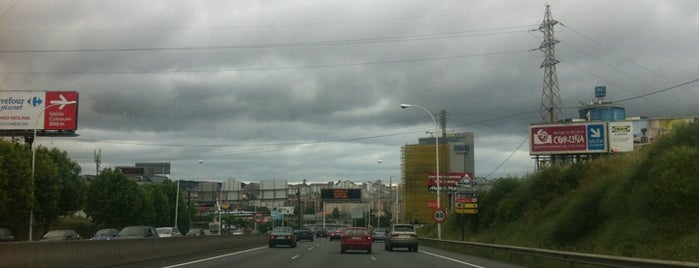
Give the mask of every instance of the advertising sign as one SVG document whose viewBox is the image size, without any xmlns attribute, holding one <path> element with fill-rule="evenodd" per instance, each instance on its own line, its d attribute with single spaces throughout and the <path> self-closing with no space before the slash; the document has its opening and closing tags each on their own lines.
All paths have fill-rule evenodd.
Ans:
<svg viewBox="0 0 699 268">
<path fill-rule="evenodd" d="M 615 153 L 628 152 L 633 151 L 634 145 L 634 131 L 632 122 L 624 121 L 620 121 L 616 122 L 608 122 L 609 130 L 609 142 L 610 150 Z"/>
<path fill-rule="evenodd" d="M 440 191 L 454 191 L 458 190 L 463 187 L 472 185 L 473 173 L 460 173 L 442 173 L 440 176 Z M 437 178 L 435 173 L 428 173 L 428 180 L 427 185 L 429 191 L 437 191 Z"/>
<path fill-rule="evenodd" d="M 593 123 L 580 123 L 562 124 L 540 125 L 534 125 L 530 126 L 530 154 L 534 155 L 539 154 L 559 154 L 582 153 L 604 153 L 608 152 L 608 148 L 606 131 L 606 123 L 602 122 L 595 122 Z"/>
<path fill-rule="evenodd" d="M 0 91 L 0 130 L 77 130 L 78 93 L 74 91 L 20 91 L 9 90 L 5 91 Z"/>
</svg>

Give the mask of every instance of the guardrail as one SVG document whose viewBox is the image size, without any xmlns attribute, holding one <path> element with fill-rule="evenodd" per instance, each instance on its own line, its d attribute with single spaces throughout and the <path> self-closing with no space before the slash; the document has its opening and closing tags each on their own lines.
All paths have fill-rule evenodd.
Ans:
<svg viewBox="0 0 699 268">
<path fill-rule="evenodd" d="M 262 246 L 267 244 L 267 235 L 221 235 L 219 236 L 184 237 L 149 239 L 117 240 L 92 241 L 88 240 L 53 242 L 16 242 L 0 243 L 0 268 L 9 267 L 91 267 L 130 266 L 167 259 L 176 259 L 209 253 L 215 253 L 227 250 L 240 250 Z"/>
<path fill-rule="evenodd" d="M 696 268 L 699 267 L 699 263 L 692 262 L 672 261 L 648 259 L 606 255 L 581 253 L 561 251 L 522 247 L 459 241 L 454 241 L 420 238 L 420 245 L 441 249 L 462 254 L 475 255 L 474 252 L 497 254 L 507 254 L 531 257 L 548 260 L 553 260 L 570 264 L 581 264 L 594 265 L 606 267 L 626 267 L 633 268 L 644 267 L 663 268 L 692 267 Z"/>
</svg>

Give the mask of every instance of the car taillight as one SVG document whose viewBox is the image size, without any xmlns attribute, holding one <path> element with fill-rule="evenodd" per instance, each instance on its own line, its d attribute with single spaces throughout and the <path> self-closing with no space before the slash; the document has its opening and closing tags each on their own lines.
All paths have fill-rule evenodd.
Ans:
<svg viewBox="0 0 699 268">
<path fill-rule="evenodd" d="M 274 239 L 276 237 L 274 235 L 270 235 L 270 239 Z"/>
</svg>

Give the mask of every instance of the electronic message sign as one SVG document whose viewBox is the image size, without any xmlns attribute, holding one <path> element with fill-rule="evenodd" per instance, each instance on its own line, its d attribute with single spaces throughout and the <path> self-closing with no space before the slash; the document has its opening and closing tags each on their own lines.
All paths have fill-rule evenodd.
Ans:
<svg viewBox="0 0 699 268">
<path fill-rule="evenodd" d="M 321 189 L 321 199 L 325 200 L 342 201 L 357 200 L 361 200 L 361 189 Z"/>
<path fill-rule="evenodd" d="M 0 92 L 0 130 L 77 130 L 78 100 L 78 93 L 75 91 L 26 91 L 4 90 Z"/>
</svg>

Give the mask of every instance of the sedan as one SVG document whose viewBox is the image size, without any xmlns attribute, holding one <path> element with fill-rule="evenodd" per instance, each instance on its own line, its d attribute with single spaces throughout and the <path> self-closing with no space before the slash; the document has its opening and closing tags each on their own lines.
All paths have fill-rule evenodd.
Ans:
<svg viewBox="0 0 699 268">
<path fill-rule="evenodd" d="M 61 230 L 55 230 L 47 232 L 43 237 L 42 235 L 41 241 L 55 241 L 74 240 L 78 240 L 82 239 L 81 237 L 76 231 L 68 229 L 63 229 Z"/>
<path fill-rule="evenodd" d="M 297 246 L 297 239 L 292 228 L 290 227 L 275 227 L 269 237 L 269 247 L 274 248 L 278 245 L 288 245 L 293 248 Z"/>
<path fill-rule="evenodd" d="M 118 229 L 110 228 L 105 228 L 107 229 L 102 229 L 98 230 L 95 234 L 90 240 L 110 240 L 117 236 L 119 232 L 119 230 Z"/>
<path fill-rule="evenodd" d="M 330 232 L 329 236 L 329 240 L 331 241 L 336 239 L 340 240 L 342 237 L 343 232 L 344 234 L 345 229 L 343 228 L 338 228 L 331 232 Z"/>
<path fill-rule="evenodd" d="M 371 254 L 372 250 L 372 236 L 368 229 L 363 227 L 348 227 L 345 231 L 341 239 L 341 253 L 344 253 L 348 250 L 366 250 L 367 253 Z"/>
</svg>

